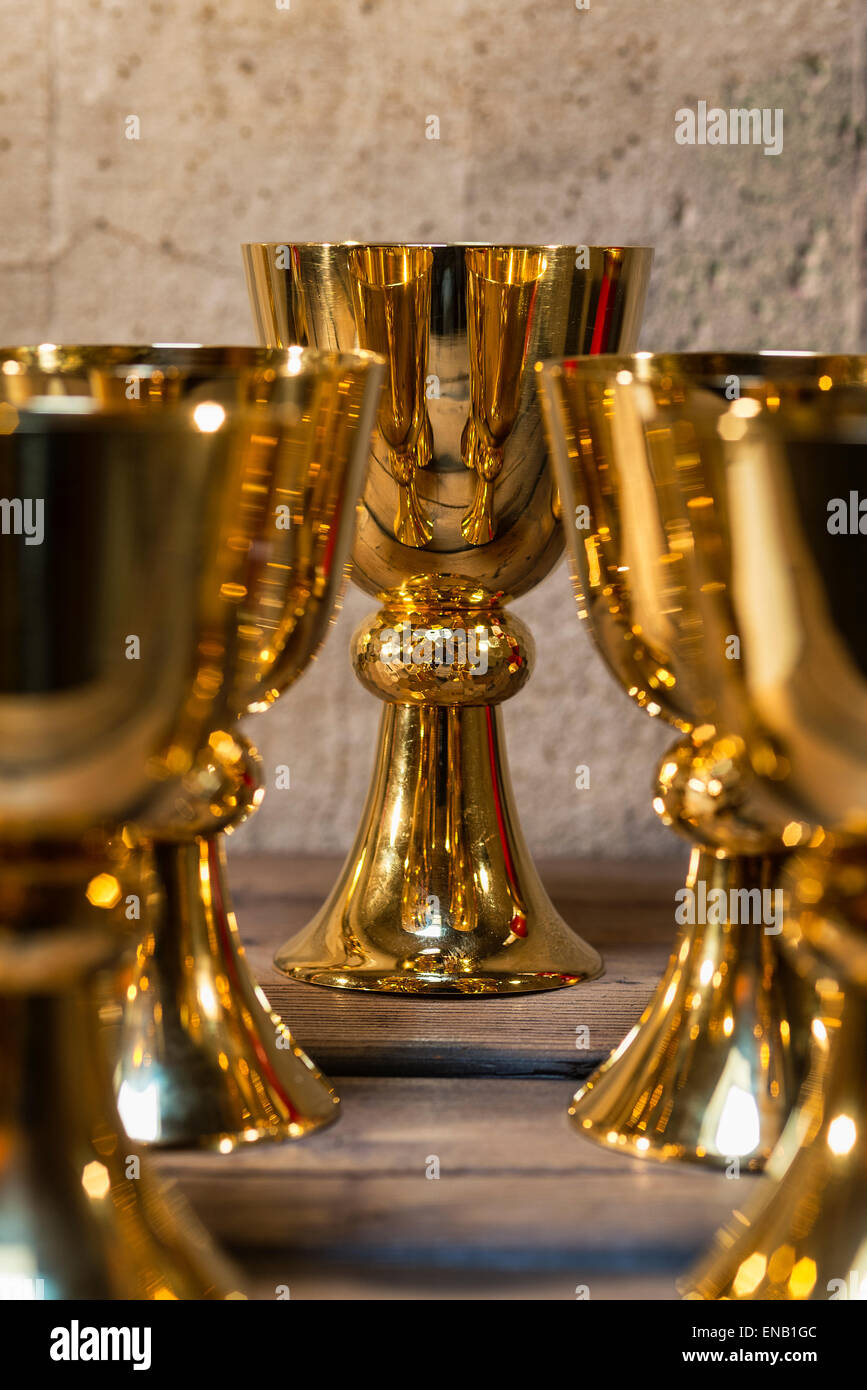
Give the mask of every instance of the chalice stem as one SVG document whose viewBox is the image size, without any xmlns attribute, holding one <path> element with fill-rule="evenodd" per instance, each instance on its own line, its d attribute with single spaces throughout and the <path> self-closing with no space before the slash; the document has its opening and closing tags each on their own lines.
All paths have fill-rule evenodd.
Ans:
<svg viewBox="0 0 867 1390">
<path fill-rule="evenodd" d="M 383 711 L 376 763 L 357 838 L 330 898 L 310 925 L 282 948 L 275 959 L 280 968 L 296 978 L 331 986 L 411 992 L 480 993 L 518 992 L 559 987 L 600 972 L 599 955 L 561 921 L 539 880 L 519 826 L 505 758 L 499 706 L 454 707 L 388 702 Z"/>
</svg>

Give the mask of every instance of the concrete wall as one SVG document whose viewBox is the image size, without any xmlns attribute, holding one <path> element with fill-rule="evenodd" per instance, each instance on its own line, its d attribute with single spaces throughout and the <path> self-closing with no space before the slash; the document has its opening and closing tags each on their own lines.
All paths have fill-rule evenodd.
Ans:
<svg viewBox="0 0 867 1390">
<path fill-rule="evenodd" d="M 587 10 L 563 0 L 296 0 L 286 10 L 269 0 L 0 0 L 4 55 L 0 94 L 0 337 L 5 341 L 251 341 L 251 329 L 237 245 L 242 239 L 474 239 L 652 243 L 658 254 L 642 346 L 661 348 L 860 347 L 865 319 L 864 135 L 866 12 L 862 0 L 656 0 L 590 0 Z M 650 769 L 669 736 L 614 688 L 577 620 L 563 566 L 515 609 L 533 626 L 540 660 L 531 684 L 506 710 L 513 772 L 530 846 L 539 853 L 570 855 L 679 852 L 648 809 Z M 269 761 L 291 765 L 291 790 L 272 793 L 235 845 L 322 851 L 346 847 L 359 813 L 373 750 L 379 706 L 355 684 L 345 657 L 349 632 L 371 603 L 352 591 L 324 653 L 296 690 L 250 729 Z M 713 105 L 784 109 L 784 149 L 776 158 L 757 148 L 680 146 L 674 138 L 676 108 Z M 591 790 L 575 790 L 575 765 L 591 764 Z M 425 139 L 426 116 L 440 117 L 440 140 Z M 140 140 L 123 136 L 128 115 L 141 119 Z"/>
</svg>

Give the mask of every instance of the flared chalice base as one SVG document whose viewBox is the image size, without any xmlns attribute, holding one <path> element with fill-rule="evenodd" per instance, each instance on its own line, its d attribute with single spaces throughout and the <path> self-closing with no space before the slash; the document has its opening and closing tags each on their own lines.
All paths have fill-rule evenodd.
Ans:
<svg viewBox="0 0 867 1390">
<path fill-rule="evenodd" d="M 239 1146 L 301 1138 L 337 1118 L 340 1099 L 274 1011 L 250 972 L 229 899 L 221 835 L 184 844 L 161 842 L 153 846 L 147 933 L 128 983 L 115 1081 L 119 1109 L 128 1133 L 141 1144 L 210 1148 L 226 1153 Z"/>
<path fill-rule="evenodd" d="M 723 1167 L 760 1170 L 774 1146 L 795 1100 L 802 1067 L 797 1049 L 804 988 L 779 951 L 774 937 L 766 935 L 761 926 L 728 919 L 682 925 L 664 975 L 640 1020 L 610 1057 L 576 1094 L 568 1113 L 581 1134 L 602 1144 L 655 1160 L 689 1159 Z M 726 856 L 696 847 L 686 885 L 699 899 L 721 888 L 729 902 L 733 891 L 763 889 L 777 882 L 780 856 Z"/>
<path fill-rule="evenodd" d="M 224 840 L 260 803 L 263 793 L 262 764 L 255 747 L 240 734 L 216 734 L 200 759 L 199 776 L 208 792 L 179 803 L 173 838 L 154 838 L 148 852 L 146 931 L 125 984 L 125 1004 L 114 1077 L 119 1109 L 128 1133 L 141 1144 L 212 1148 L 226 1153 L 241 1145 L 300 1138 L 338 1117 L 339 1098 L 285 1026 L 250 973 L 231 903 L 226 872 Z"/>
</svg>

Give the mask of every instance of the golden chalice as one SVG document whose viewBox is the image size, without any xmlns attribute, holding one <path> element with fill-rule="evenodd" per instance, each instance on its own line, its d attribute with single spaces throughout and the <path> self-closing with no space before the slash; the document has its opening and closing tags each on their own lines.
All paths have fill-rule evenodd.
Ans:
<svg viewBox="0 0 867 1390">
<path fill-rule="evenodd" d="M 777 1141 L 797 1094 L 804 1069 L 808 1002 L 800 979 L 778 949 L 786 909 L 782 871 L 789 848 L 809 842 L 812 828 L 764 802 L 745 750 L 720 712 L 716 691 L 740 669 L 737 629 L 711 626 L 690 521 L 713 507 L 708 437 L 719 454 L 725 444 L 716 427 L 734 411 L 748 411 L 771 369 L 758 357 L 636 355 L 542 364 L 539 379 L 582 617 L 588 618 L 599 649 L 617 679 L 641 706 L 671 723 L 684 736 L 660 764 L 654 804 L 664 821 L 686 835 L 694 845 L 687 881 L 672 907 L 679 929 L 667 970 L 638 1024 L 576 1095 L 569 1113 L 582 1133 L 604 1144 L 658 1160 L 687 1158 L 725 1167 L 760 1169 Z M 715 683 L 707 678 L 708 665 L 719 647 Z"/>
<path fill-rule="evenodd" d="M 128 1134 L 142 1142 L 207 1146 L 227 1152 L 239 1144 L 298 1138 L 336 1118 L 339 1098 L 276 1015 L 247 967 L 226 881 L 224 837 L 259 805 L 265 790 L 257 753 L 233 728 L 214 732 L 198 757 L 198 796 L 177 801 L 172 822 L 153 837 L 147 888 L 149 920 L 128 984 L 115 1082 L 120 1113 Z M 281 357 L 282 376 L 257 388 L 264 404 L 278 391 L 284 424 L 280 435 L 251 435 L 245 539 L 255 563 L 253 588 L 243 597 L 245 646 L 238 644 L 236 662 L 257 665 L 249 700 L 236 702 L 236 714 L 266 709 L 299 677 L 323 640 L 343 588 L 382 371 L 372 354 L 321 353 L 294 347 Z M 175 370 L 170 376 L 158 358 L 146 373 L 146 408 L 201 396 L 199 353 L 187 361 L 175 353 Z M 208 389 L 218 410 L 231 378 L 217 391 L 212 366 Z M 250 350 L 250 359 L 267 359 L 261 350 Z"/>
<path fill-rule="evenodd" d="M 702 501 L 687 508 L 701 616 L 710 639 L 702 651 L 706 687 L 716 692 L 719 723 L 738 739 L 755 781 L 755 802 L 786 821 L 786 842 L 800 846 L 785 870 L 789 900 L 782 939 L 784 953 L 811 990 L 810 1070 L 754 1202 L 738 1209 L 711 1254 L 685 1285 L 690 1297 L 800 1301 L 867 1297 L 867 1095 L 863 1065 L 867 1028 L 867 629 L 863 619 L 867 557 L 867 357 L 767 354 L 743 363 L 722 358 L 715 370 L 738 379 L 739 398 L 721 399 L 718 379 L 690 367 L 680 379 L 680 417 L 692 427 L 703 474 Z M 725 657 L 731 634 L 739 639 L 740 659 Z"/>
<path fill-rule="evenodd" d="M 11 1290 L 52 1298 L 171 1298 L 232 1296 L 237 1282 L 190 1216 L 165 1198 L 125 1133 L 115 1105 L 112 1073 L 122 1003 L 116 991 L 118 955 L 152 930 L 146 912 L 153 877 L 147 839 L 188 820 L 213 792 L 215 754 L 222 757 L 239 713 L 272 697 L 296 661 L 291 655 L 307 604 L 288 601 L 299 577 L 292 553 L 305 537 L 318 554 L 308 526 L 281 530 L 266 520 L 288 481 L 308 477 L 297 461 L 313 452 L 310 411 L 339 436 L 366 438 L 364 412 L 371 366 L 365 358 L 239 350 L 44 347 L 0 349 L 0 1090 L 4 1139 L 0 1156 L 0 1278 Z M 338 510 L 351 530 L 353 472 L 349 466 Z M 341 546 L 333 513 L 324 509 L 334 536 L 336 566 Z M 308 499 L 290 493 L 286 501 L 305 515 Z M 331 484 L 314 479 L 323 503 Z"/>
<path fill-rule="evenodd" d="M 507 773 L 499 705 L 521 689 L 531 672 L 534 645 L 526 627 L 504 605 L 542 580 L 562 554 L 563 535 L 529 363 L 542 354 L 635 345 L 652 256 L 646 249 L 536 245 L 250 244 L 243 249 L 257 332 L 263 343 L 370 348 L 386 357 L 387 371 L 352 560 L 354 581 L 382 605 L 353 636 L 353 662 L 363 686 L 384 701 L 378 756 L 358 836 L 336 885 L 314 922 L 277 952 L 276 965 L 292 977 L 332 987 L 433 994 L 496 994 L 559 988 L 600 973 L 601 957 L 560 920 L 545 892 L 523 841 Z"/>
</svg>

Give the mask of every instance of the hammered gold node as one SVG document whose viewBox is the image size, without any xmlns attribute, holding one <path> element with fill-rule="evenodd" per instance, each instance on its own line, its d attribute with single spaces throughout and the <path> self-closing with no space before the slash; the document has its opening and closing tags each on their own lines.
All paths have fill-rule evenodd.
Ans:
<svg viewBox="0 0 867 1390">
<path fill-rule="evenodd" d="M 317 244 L 253 244 L 243 249 L 258 336 L 264 343 L 351 347 L 358 342 L 386 357 L 386 379 L 352 557 L 355 582 L 382 605 L 353 636 L 353 663 L 362 685 L 385 702 L 375 769 L 356 842 L 328 901 L 311 924 L 278 951 L 277 966 L 296 978 L 333 987 L 430 994 L 499 994 L 561 987 L 599 974 L 602 960 L 557 915 L 544 890 L 523 841 L 507 773 L 499 704 L 523 688 L 534 659 L 532 636 L 506 605 L 541 581 L 562 554 L 563 534 L 529 364 L 539 355 L 635 344 L 652 256 L 646 249 L 540 246 Z"/>
<path fill-rule="evenodd" d="M 43 347 L 0 350 L 0 488 L 13 522 L 0 534 L 0 1058 L 3 1143 L 0 1149 L 0 1277 L 27 1298 L 180 1298 L 240 1296 L 236 1278 L 188 1212 L 158 1189 L 121 1124 L 111 1085 L 122 1007 L 116 962 L 126 946 L 160 937 L 147 915 L 155 877 L 146 838 L 190 828 L 210 796 L 231 784 L 226 734 L 242 711 L 276 696 L 323 617 L 298 598 L 295 583 L 312 569 L 290 563 L 308 532 L 268 526 L 263 519 L 301 458 L 364 426 L 366 359 L 240 350 Z M 159 1114 L 160 1089 L 140 1089 L 139 1113 Z M 164 982 L 138 971 L 137 993 Z M 352 498 L 336 507 L 351 531 Z M 329 408 L 336 392 L 346 401 L 345 412 Z M 314 489 L 323 500 L 329 487 L 318 474 Z"/>
<path fill-rule="evenodd" d="M 539 376 L 554 464 L 561 493 L 579 606 L 609 667 L 635 701 L 682 732 L 682 738 L 659 765 L 654 806 L 663 820 L 695 845 L 686 884 L 672 910 L 680 928 L 666 972 L 640 1020 L 608 1060 L 576 1094 L 569 1112 L 581 1134 L 649 1159 L 692 1159 L 737 1170 L 762 1167 L 782 1131 L 804 1073 L 809 1000 L 803 986 L 778 949 L 785 905 L 781 875 L 788 848 L 809 839 L 809 826 L 795 827 L 757 793 L 756 778 L 741 740 L 728 736 L 705 671 L 709 647 L 725 648 L 727 634 L 708 624 L 688 519 L 713 501 L 692 415 L 684 409 L 679 374 L 681 359 L 638 354 L 633 358 L 586 358 L 542 366 Z M 717 414 L 726 409 L 723 382 Z M 733 663 L 724 661 L 718 680 Z"/>
</svg>

